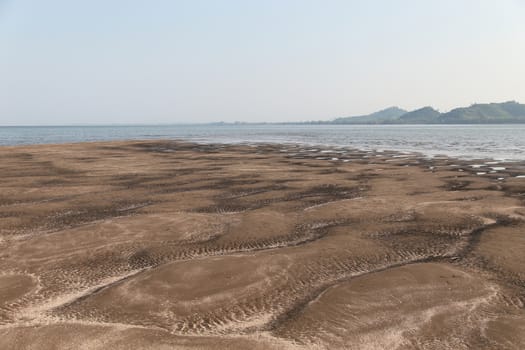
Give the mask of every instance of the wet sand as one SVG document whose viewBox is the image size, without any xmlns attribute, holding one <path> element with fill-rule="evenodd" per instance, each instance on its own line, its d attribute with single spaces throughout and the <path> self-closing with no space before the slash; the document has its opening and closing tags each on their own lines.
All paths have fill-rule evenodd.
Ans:
<svg viewBox="0 0 525 350">
<path fill-rule="evenodd" d="M 521 349 L 525 348 L 525 164 L 497 162 L 486 159 L 467 161 L 443 157 L 428 159 L 421 155 L 293 145 L 201 145 L 181 142 L 143 141 L 0 147 L 0 349 L 438 349 Z"/>
</svg>

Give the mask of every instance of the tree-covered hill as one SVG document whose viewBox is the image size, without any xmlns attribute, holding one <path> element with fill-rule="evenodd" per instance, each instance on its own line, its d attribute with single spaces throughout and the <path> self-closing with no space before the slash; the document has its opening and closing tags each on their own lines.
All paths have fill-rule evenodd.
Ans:
<svg viewBox="0 0 525 350">
<path fill-rule="evenodd" d="M 525 123 L 525 104 L 521 104 L 514 101 L 500 103 L 474 104 L 468 107 L 457 108 L 445 113 L 441 113 L 431 107 L 425 107 L 409 112 L 397 107 L 391 107 L 368 115 L 338 118 L 324 123 L 331 124 L 478 124 L 501 123 Z"/>
</svg>

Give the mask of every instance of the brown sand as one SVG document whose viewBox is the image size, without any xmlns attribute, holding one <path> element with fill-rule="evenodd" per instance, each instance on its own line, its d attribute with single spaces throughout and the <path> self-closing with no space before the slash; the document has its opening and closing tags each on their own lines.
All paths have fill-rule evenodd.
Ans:
<svg viewBox="0 0 525 350">
<path fill-rule="evenodd" d="M 524 170 L 521 164 L 503 164 L 504 169 L 480 175 L 475 163 L 440 157 L 430 160 L 414 154 L 382 153 L 282 145 L 226 146 L 155 141 L 9 147 L 0 148 L 0 349 L 405 349 L 525 349 L 525 179 L 517 177 Z"/>
</svg>

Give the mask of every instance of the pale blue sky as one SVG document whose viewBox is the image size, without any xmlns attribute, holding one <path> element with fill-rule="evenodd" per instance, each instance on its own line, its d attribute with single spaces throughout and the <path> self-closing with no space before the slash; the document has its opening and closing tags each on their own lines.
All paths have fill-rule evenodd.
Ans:
<svg viewBox="0 0 525 350">
<path fill-rule="evenodd" d="M 366 1 L 306 0 L 215 1 L 193 0 L 181 1 L 139 0 L 0 0 L 0 124 L 143 123 L 159 123 L 226 121 L 290 121 L 323 119 L 367 113 L 393 105 L 408 109 L 431 105 L 443 111 L 476 102 L 525 101 L 525 0 L 370 0 Z"/>
</svg>

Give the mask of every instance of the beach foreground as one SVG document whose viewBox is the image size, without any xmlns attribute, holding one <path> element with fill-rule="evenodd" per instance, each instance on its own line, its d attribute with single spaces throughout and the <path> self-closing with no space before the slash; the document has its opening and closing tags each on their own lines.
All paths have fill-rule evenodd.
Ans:
<svg viewBox="0 0 525 350">
<path fill-rule="evenodd" d="M 525 169 L 521 164 L 495 164 L 489 161 L 470 162 L 441 157 L 429 160 L 418 155 L 282 145 L 232 146 L 156 141 L 0 147 L 0 349 L 380 349 L 522 349 L 525 345 Z"/>
</svg>

